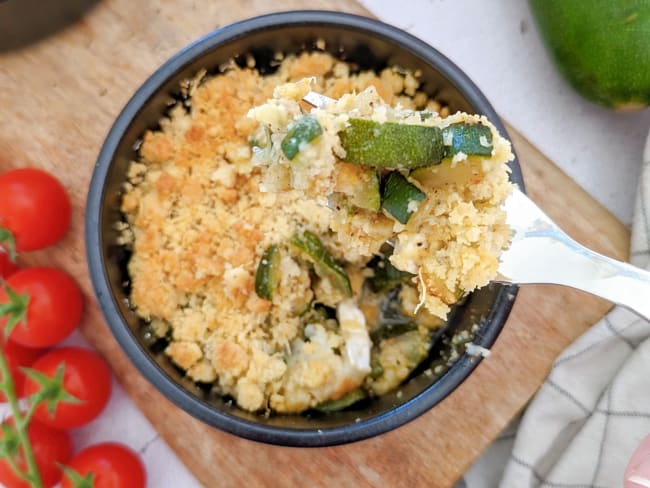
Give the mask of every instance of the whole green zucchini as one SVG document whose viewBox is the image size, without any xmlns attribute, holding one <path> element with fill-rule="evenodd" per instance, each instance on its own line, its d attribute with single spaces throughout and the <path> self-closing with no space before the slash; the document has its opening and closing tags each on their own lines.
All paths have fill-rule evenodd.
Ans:
<svg viewBox="0 0 650 488">
<path fill-rule="evenodd" d="M 650 105 L 650 0 L 529 0 L 533 15 L 552 58 L 560 71 L 580 94 L 592 101 L 613 108 L 642 108 Z"/>
</svg>

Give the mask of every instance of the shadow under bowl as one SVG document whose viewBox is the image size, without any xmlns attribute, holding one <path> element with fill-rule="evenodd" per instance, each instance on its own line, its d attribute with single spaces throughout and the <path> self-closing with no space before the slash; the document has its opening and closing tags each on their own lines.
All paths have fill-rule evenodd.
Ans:
<svg viewBox="0 0 650 488">
<path fill-rule="evenodd" d="M 216 30 L 182 50 L 159 68 L 137 91 L 116 120 L 102 147 L 93 176 L 87 203 L 86 234 L 87 254 L 92 282 L 103 313 L 112 332 L 127 355 L 143 375 L 165 396 L 185 411 L 212 426 L 245 438 L 275 444 L 307 447 L 332 445 L 356 441 L 389 431 L 417 417 L 444 399 L 475 369 L 481 358 L 464 354 L 462 344 L 458 358 L 453 357 L 452 342 L 466 331 L 466 340 L 488 348 L 494 343 L 508 316 L 516 293 L 517 287 L 492 284 L 471 294 L 463 305 L 456 307 L 447 326 L 437 339 L 428 359 L 397 391 L 359 403 L 347 410 L 328 414 L 276 415 L 267 416 L 243 411 L 230 400 L 213 393 L 209 385 L 198 385 L 188 380 L 163 352 L 165 343 L 155 339 L 144 322 L 130 307 L 127 268 L 128 251 L 117 243 L 116 222 L 123 220 L 120 210 L 121 191 L 129 163 L 137 157 L 138 142 L 146 130 L 155 129 L 173 102 L 181 98 L 180 83 L 204 69 L 215 75 L 220 66 L 232 59 L 243 66 L 248 56 L 253 56 L 261 73 L 274 70 L 273 57 L 276 52 L 293 53 L 316 49 L 318 39 L 325 41 L 325 50 L 363 70 L 376 70 L 395 65 L 421 73 L 422 90 L 451 109 L 486 115 L 506 138 L 507 133 L 493 109 L 482 93 L 462 71 L 435 49 L 401 30 L 371 19 L 342 13 L 311 11 L 294 11 L 253 18 Z M 517 160 L 511 163 L 512 180 L 524 187 Z"/>
</svg>

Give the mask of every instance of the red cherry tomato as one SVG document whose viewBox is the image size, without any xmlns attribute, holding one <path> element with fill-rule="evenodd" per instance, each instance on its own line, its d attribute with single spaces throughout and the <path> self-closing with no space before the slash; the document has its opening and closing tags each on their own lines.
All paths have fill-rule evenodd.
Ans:
<svg viewBox="0 0 650 488">
<path fill-rule="evenodd" d="M 111 391 L 111 375 L 109 367 L 102 358 L 92 351 L 75 347 L 67 347 L 53 350 L 40 357 L 31 367 L 48 377 L 54 378 L 60 366 L 64 364 L 63 386 L 65 391 L 77 399 L 78 403 L 60 402 L 52 415 L 44 403 L 35 410 L 35 418 L 47 426 L 60 429 L 66 429 L 75 428 L 88 423 L 97 417 L 105 407 L 109 399 Z M 27 377 L 24 384 L 23 393 L 28 396 L 40 390 L 40 386 L 34 379 Z"/>
<path fill-rule="evenodd" d="M 9 341 L 5 343 L 0 343 L 3 352 L 8 363 L 11 375 L 13 379 L 16 393 L 20 395 L 22 391 L 25 377 L 24 373 L 19 369 L 22 367 L 30 367 L 43 352 L 37 349 L 26 348 Z M 0 402 L 6 402 L 6 396 L 0 391 Z"/>
<path fill-rule="evenodd" d="M 72 455 L 72 444 L 68 432 L 49 428 L 32 419 L 28 428 L 28 435 L 36 462 L 45 488 L 49 488 L 55 485 L 61 480 L 62 474 L 60 465 L 67 465 Z M 0 459 L 0 485 L 7 488 L 29 488 L 30 486 L 27 482 L 16 475 L 5 459 Z M 16 465 L 26 473 L 27 469 L 22 450 Z M 5 421 L 13 424 L 13 419 L 9 419 Z M 4 436 L 0 430 L 0 439 Z"/>
<path fill-rule="evenodd" d="M 26 315 L 26 323 L 18 323 L 13 329 L 10 335 L 11 340 L 26 347 L 41 348 L 53 346 L 69 335 L 80 321 L 83 305 L 83 300 L 81 292 L 75 281 L 65 273 L 53 268 L 36 267 L 20 270 L 6 279 L 6 285 L 17 294 L 29 296 Z M 0 287 L 0 307 L 9 302 L 9 297 L 4 287 Z M 8 321 L 8 316 L 0 318 L 0 329 L 4 329 Z"/>
<path fill-rule="evenodd" d="M 146 474 L 142 463 L 135 452 L 125 446 L 115 443 L 104 443 L 88 447 L 75 455 L 67 466 L 83 477 L 91 473 L 93 474 L 93 488 L 144 488 L 146 484 Z M 74 484 L 65 474 L 62 481 L 62 488 L 73 488 Z"/>
<path fill-rule="evenodd" d="M 31 251 L 48 247 L 61 239 L 69 228 L 71 216 L 71 207 L 69 198 L 65 190 L 59 181 L 47 172 L 33 168 L 22 168 L 8 171 L 0 176 L 0 225 L 9 229 L 14 234 L 17 251 Z"/>
<path fill-rule="evenodd" d="M 0 278 L 6 278 L 17 271 L 18 271 L 19 267 L 14 263 L 10 259 L 8 253 L 4 251 L 5 250 L 0 246 Z"/>
</svg>

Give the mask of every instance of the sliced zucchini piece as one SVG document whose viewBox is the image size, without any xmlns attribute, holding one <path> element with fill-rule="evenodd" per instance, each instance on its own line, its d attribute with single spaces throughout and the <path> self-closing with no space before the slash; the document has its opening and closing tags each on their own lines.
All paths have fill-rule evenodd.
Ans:
<svg viewBox="0 0 650 488">
<path fill-rule="evenodd" d="M 270 128 L 266 125 L 260 125 L 257 129 L 252 132 L 248 139 L 250 147 L 267 148 L 271 143 L 271 133 Z"/>
<path fill-rule="evenodd" d="M 479 123 L 471 124 L 461 122 L 452 124 L 443 129 L 433 126 L 387 122 L 382 123 L 367 119 L 351 118 L 347 127 L 339 133 L 342 146 L 346 152 L 345 161 L 377 168 L 394 169 L 411 169 L 439 164 L 443 159 L 461 153 L 468 155 L 489 156 L 492 152 L 492 133 L 489 127 Z M 423 111 L 419 117 L 424 121 L 431 115 Z"/>
<path fill-rule="evenodd" d="M 415 369 L 427 356 L 431 345 L 429 340 L 417 331 L 413 330 L 399 336 L 394 337 L 393 339 L 401 343 L 406 356 L 412 366 L 411 371 Z"/>
<path fill-rule="evenodd" d="M 417 209 L 417 203 L 421 202 L 425 198 L 425 194 L 398 172 L 391 172 L 388 176 L 384 184 L 382 194 L 382 207 L 397 220 L 403 224 L 407 223 L 411 215 Z"/>
<path fill-rule="evenodd" d="M 380 363 L 383 373 L 367 382 L 367 386 L 375 395 L 381 395 L 395 388 L 407 378 L 427 356 L 431 343 L 429 338 L 420 334 L 416 329 L 400 335 L 383 340 L 379 346 L 375 359 Z"/>
<path fill-rule="evenodd" d="M 380 377 L 384 373 L 384 369 L 382 365 L 378 356 L 378 350 L 374 347 L 371 353 L 371 371 L 369 375 L 370 379 L 376 379 Z"/>
<path fill-rule="evenodd" d="M 305 311 L 300 314 L 300 318 L 302 322 L 306 324 L 311 323 L 318 323 L 323 324 L 329 319 L 335 317 L 335 313 L 332 309 L 321 304 L 311 302 L 305 310 Z"/>
<path fill-rule="evenodd" d="M 291 244 L 309 258 L 314 264 L 314 268 L 317 274 L 322 278 L 330 280 L 333 286 L 340 290 L 346 297 L 351 297 L 352 293 L 351 284 L 348 275 L 344 269 L 325 248 L 320 240 L 316 235 L 306 229 L 302 235 L 294 234 L 291 240 Z"/>
<path fill-rule="evenodd" d="M 350 203 L 357 207 L 369 210 L 376 211 L 380 210 L 380 186 L 379 177 L 375 169 L 358 165 L 345 163 L 339 163 L 337 166 L 337 173 L 335 191 L 345 194 Z"/>
<path fill-rule="evenodd" d="M 476 181 L 480 181 L 484 174 L 480 157 L 469 156 L 467 160 L 462 161 L 454 165 L 448 160 L 439 165 L 419 168 L 409 173 L 409 179 L 418 183 L 421 188 L 429 190 L 430 189 L 447 185 L 469 186 Z"/>
<path fill-rule="evenodd" d="M 284 154 L 289 160 L 293 160 L 303 147 L 322 134 L 322 129 L 318 121 L 312 116 L 306 115 L 295 121 L 281 142 L 281 148 Z"/>
<path fill-rule="evenodd" d="M 271 300 L 273 292 L 279 283 L 280 277 L 279 269 L 280 253 L 278 245 L 274 244 L 266 249 L 263 254 L 257 267 L 255 283 L 255 291 L 260 298 Z"/>
<path fill-rule="evenodd" d="M 366 392 L 359 388 L 357 388 L 348 392 L 338 399 L 334 400 L 328 400 L 321 403 L 314 407 L 317 410 L 321 412 L 333 412 L 342 410 L 367 397 Z"/>
<path fill-rule="evenodd" d="M 489 127 L 479 124 L 454 123 L 446 127 L 442 130 L 444 145 L 445 143 L 445 157 L 452 157 L 460 152 L 466 155 L 490 156 L 493 150 L 492 141 L 492 133 Z"/>
<path fill-rule="evenodd" d="M 389 290 L 415 276 L 414 274 L 400 270 L 393 266 L 389 259 L 392 252 L 392 248 L 389 253 L 381 255 L 374 263 L 373 269 L 374 273 L 372 277 L 369 279 L 369 283 L 372 290 L 377 293 Z"/>
<path fill-rule="evenodd" d="M 378 345 L 382 340 L 403 335 L 404 334 L 416 330 L 418 326 L 413 322 L 407 322 L 382 323 L 377 329 L 371 331 L 370 336 L 373 343 Z"/>
<path fill-rule="evenodd" d="M 440 163 L 444 156 L 445 152 L 441 130 L 437 126 L 413 125 L 394 122 L 388 122 L 382 123 L 371 120 L 358 118 L 351 118 L 347 127 L 339 133 L 342 146 L 346 152 L 345 161 L 352 163 L 366 165 L 376 168 L 399 169 L 411 169 Z"/>
</svg>

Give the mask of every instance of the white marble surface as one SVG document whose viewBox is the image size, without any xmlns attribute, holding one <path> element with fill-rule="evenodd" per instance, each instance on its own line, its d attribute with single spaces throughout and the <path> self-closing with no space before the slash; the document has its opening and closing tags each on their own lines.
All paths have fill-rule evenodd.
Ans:
<svg viewBox="0 0 650 488">
<path fill-rule="evenodd" d="M 501 116 L 515 126 L 537 146 L 626 224 L 631 223 L 633 198 L 643 147 L 650 123 L 650 111 L 622 114 L 602 109 L 584 101 L 573 92 L 557 74 L 542 47 L 526 2 L 522 0 L 502 0 L 495 2 L 480 0 L 414 0 L 398 2 L 391 0 L 362 0 L 366 7 L 382 20 L 402 28 L 433 45 L 459 65 L 482 89 Z M 109 405 L 101 417 L 87 426 L 74 432 L 75 445 L 79 448 L 89 444 L 111 440 L 124 442 L 140 453 L 147 469 L 150 488 L 171 488 L 200 486 L 133 404 L 118 385 L 114 385 L 114 391 Z M 84 341 L 76 335 L 69 342 L 79 344 Z"/>
</svg>

